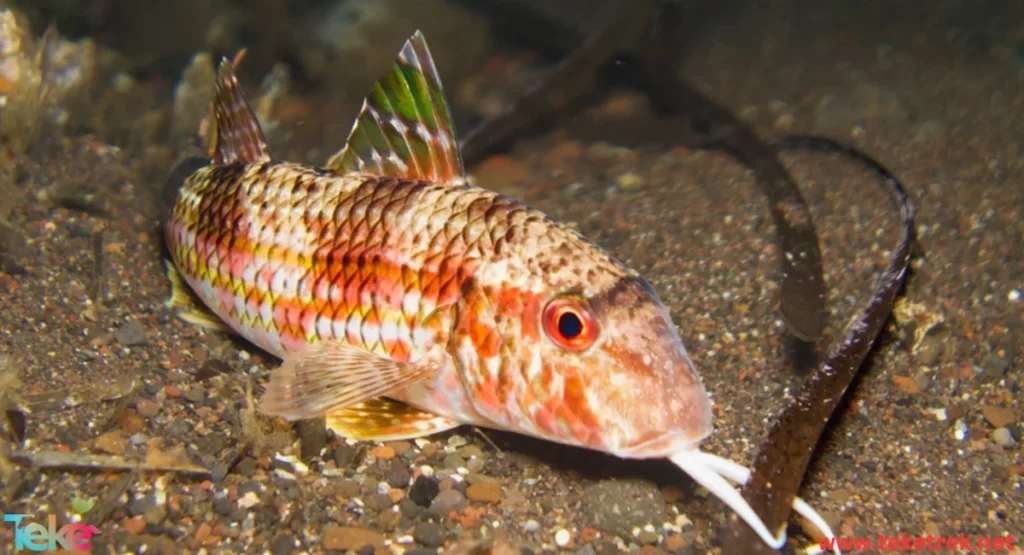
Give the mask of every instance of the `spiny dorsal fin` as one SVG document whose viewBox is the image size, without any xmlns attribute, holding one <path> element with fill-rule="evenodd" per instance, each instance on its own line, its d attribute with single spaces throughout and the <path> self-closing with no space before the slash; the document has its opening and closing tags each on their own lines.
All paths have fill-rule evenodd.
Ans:
<svg viewBox="0 0 1024 555">
<path fill-rule="evenodd" d="M 328 160 L 328 168 L 336 173 L 361 172 L 384 176 L 428 180 L 440 183 L 452 182 L 465 176 L 455 130 L 440 79 L 423 35 L 417 30 L 404 44 L 389 73 L 378 80 L 365 100 L 344 148 Z"/>
<path fill-rule="evenodd" d="M 212 103 L 213 117 L 212 137 L 209 144 L 210 154 L 215 164 L 222 165 L 238 162 L 247 163 L 270 160 L 271 158 L 262 130 L 243 93 L 232 68 L 240 62 L 243 51 L 232 62 L 225 58 L 221 61 L 218 71 L 215 96 Z"/>
</svg>

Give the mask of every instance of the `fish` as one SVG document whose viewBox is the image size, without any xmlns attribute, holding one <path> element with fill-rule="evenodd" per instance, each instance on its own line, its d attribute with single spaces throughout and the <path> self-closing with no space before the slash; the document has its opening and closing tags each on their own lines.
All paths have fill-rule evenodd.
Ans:
<svg viewBox="0 0 1024 555">
<path fill-rule="evenodd" d="M 344 438 L 381 441 L 423 437 L 465 425 L 513 432 L 630 459 L 667 458 L 735 511 L 769 545 L 778 550 L 786 541 L 785 527 L 771 533 L 730 482 L 745 483 L 751 473 L 743 466 L 699 449 L 713 430 L 711 400 L 666 307 L 650 282 L 576 230 L 519 201 L 469 182 L 440 77 L 424 37 L 418 30 L 402 46 L 390 69 L 371 87 L 343 148 L 318 168 L 273 158 L 263 133 L 234 73 L 241 56 L 218 63 L 215 95 L 199 132 L 206 144 L 183 149 L 165 185 L 163 223 L 172 293 L 167 303 L 190 323 L 235 334 L 280 359 L 258 403 L 261 413 L 291 421 L 323 417 L 328 428 Z M 829 537 L 835 536 L 821 517 L 798 497 L 792 506 Z"/>
</svg>

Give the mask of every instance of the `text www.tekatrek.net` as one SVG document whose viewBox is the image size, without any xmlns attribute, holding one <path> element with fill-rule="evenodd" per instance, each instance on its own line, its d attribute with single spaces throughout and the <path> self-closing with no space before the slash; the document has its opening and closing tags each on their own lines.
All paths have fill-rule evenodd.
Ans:
<svg viewBox="0 0 1024 555">
<path fill-rule="evenodd" d="M 957 536 L 909 536 L 905 534 L 894 536 L 880 534 L 875 537 L 844 537 L 824 538 L 818 539 L 819 547 L 822 551 L 830 551 L 837 547 L 842 551 L 872 550 L 881 551 L 927 551 L 950 550 L 995 551 L 1009 551 L 1013 549 L 1016 540 L 1013 536 L 981 537 L 970 537 L 964 534 Z"/>
</svg>

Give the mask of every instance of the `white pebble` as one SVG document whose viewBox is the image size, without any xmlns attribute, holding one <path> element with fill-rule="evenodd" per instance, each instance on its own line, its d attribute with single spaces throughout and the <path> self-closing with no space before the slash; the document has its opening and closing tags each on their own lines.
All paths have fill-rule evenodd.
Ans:
<svg viewBox="0 0 1024 555">
<path fill-rule="evenodd" d="M 538 521 L 531 519 L 525 522 L 523 526 L 524 530 L 529 533 L 534 533 L 540 530 L 540 525 Z"/>
<path fill-rule="evenodd" d="M 1021 291 L 1017 289 L 1013 289 L 1008 293 L 1007 297 L 1010 302 L 1019 302 L 1022 297 Z"/>
<path fill-rule="evenodd" d="M 387 495 L 392 487 L 386 482 L 379 482 L 377 488 L 378 493 L 382 495 Z"/>
<path fill-rule="evenodd" d="M 929 409 L 929 411 L 935 416 L 938 421 L 943 422 L 948 419 L 948 413 L 946 408 L 937 408 L 935 409 Z"/>
<path fill-rule="evenodd" d="M 559 529 L 555 535 L 555 543 L 560 547 L 564 547 L 568 545 L 571 539 L 569 531 L 565 529 Z"/>
<path fill-rule="evenodd" d="M 958 441 L 962 441 L 966 438 L 968 427 L 964 419 L 960 417 L 954 424 L 954 436 Z"/>
<path fill-rule="evenodd" d="M 252 491 L 249 491 L 238 500 L 237 504 L 239 508 L 244 509 L 250 509 L 256 505 L 260 504 L 260 500 L 256 494 Z"/>
<path fill-rule="evenodd" d="M 420 472 L 422 476 L 429 478 L 434 476 L 434 468 L 428 465 L 424 465 L 420 467 Z"/>
<path fill-rule="evenodd" d="M 992 437 L 995 442 L 1004 447 L 1009 447 L 1014 444 L 1014 440 L 1009 430 L 1004 427 L 996 428 L 992 433 Z"/>
</svg>

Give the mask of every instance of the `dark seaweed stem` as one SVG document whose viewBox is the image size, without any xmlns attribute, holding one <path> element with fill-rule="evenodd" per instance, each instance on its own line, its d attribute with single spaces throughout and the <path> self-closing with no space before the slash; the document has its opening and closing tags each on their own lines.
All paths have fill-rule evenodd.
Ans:
<svg viewBox="0 0 1024 555">
<path fill-rule="evenodd" d="M 821 338 L 825 322 L 825 292 L 820 247 L 809 209 L 798 187 L 778 158 L 775 150 L 760 140 L 748 127 L 743 125 L 728 111 L 684 84 L 677 74 L 676 67 L 680 30 L 683 26 L 683 16 L 678 2 L 660 2 L 641 50 L 643 63 L 640 74 L 634 77 L 646 91 L 656 109 L 666 115 L 686 114 L 692 128 L 704 137 L 704 148 L 716 146 L 729 153 L 753 171 L 759 188 L 767 200 L 780 248 L 780 260 L 783 270 L 780 309 L 791 333 L 803 342 L 814 342 Z"/>
<path fill-rule="evenodd" d="M 838 153 L 858 161 L 881 176 L 900 209 L 902 232 L 899 242 L 869 301 L 849 326 L 842 341 L 824 362 L 802 385 L 791 404 L 777 417 L 756 458 L 751 479 L 744 489 L 744 495 L 752 507 L 764 520 L 770 530 L 776 530 L 788 520 L 793 499 L 798 490 L 814 449 L 827 423 L 858 371 L 890 315 L 909 268 L 911 247 L 914 240 L 914 205 L 899 180 L 883 166 L 867 155 L 827 138 L 811 137 L 787 137 L 776 141 L 775 147 L 786 150 L 804 150 Z M 738 520 L 724 539 L 725 552 L 770 553 L 770 549 L 759 541 L 754 532 Z"/>
</svg>

